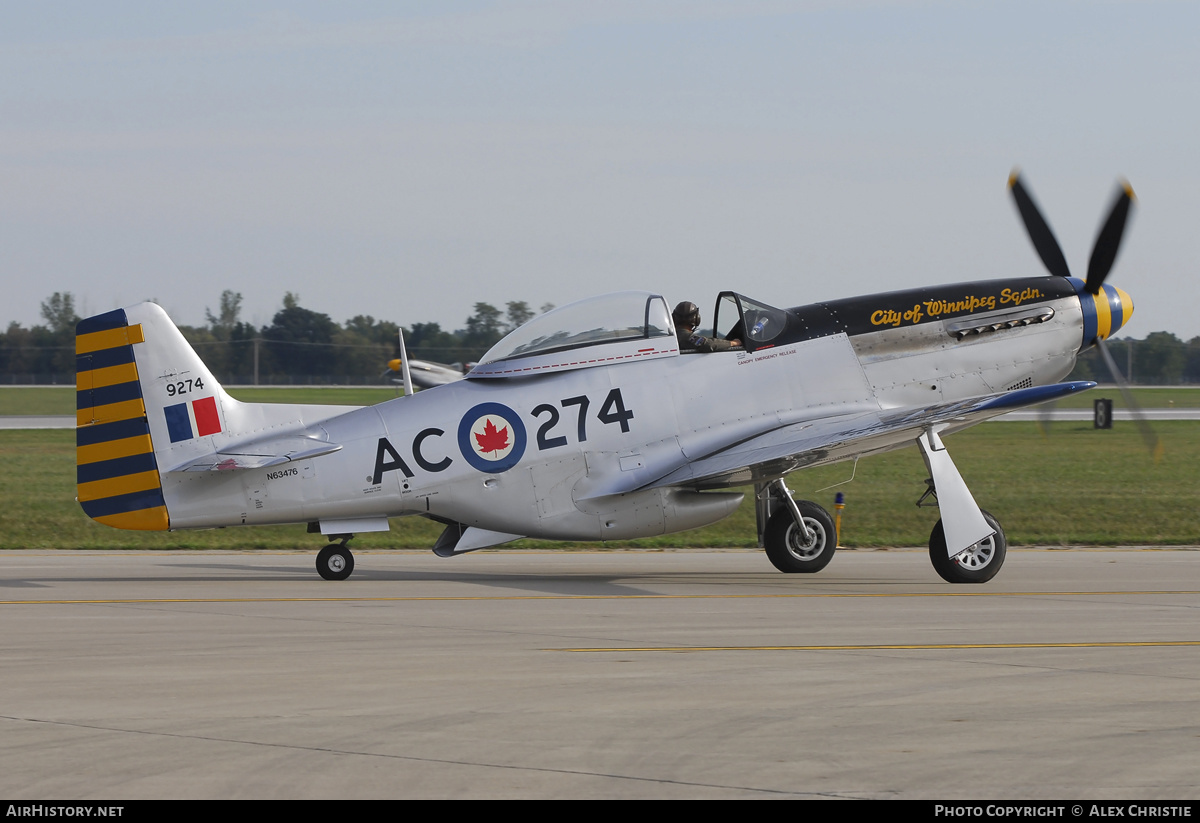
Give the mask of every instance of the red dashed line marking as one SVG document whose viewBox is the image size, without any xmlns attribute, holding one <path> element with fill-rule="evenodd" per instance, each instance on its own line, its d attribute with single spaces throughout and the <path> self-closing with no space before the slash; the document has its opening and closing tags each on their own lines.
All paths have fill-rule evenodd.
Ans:
<svg viewBox="0 0 1200 823">
<path fill-rule="evenodd" d="M 584 361 L 573 361 L 550 364 L 491 372 L 486 372 L 492 374 L 508 374 L 558 368 L 566 366 L 575 366 L 629 359 L 649 354 L 666 353 L 677 353 L 678 349 L 663 350 L 649 349 L 643 349 L 634 354 L 615 356 Z"/>
</svg>

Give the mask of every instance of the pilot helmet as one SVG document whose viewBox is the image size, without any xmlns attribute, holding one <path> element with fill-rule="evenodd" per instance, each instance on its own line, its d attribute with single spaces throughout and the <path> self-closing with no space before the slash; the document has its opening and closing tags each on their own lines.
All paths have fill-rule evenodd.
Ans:
<svg viewBox="0 0 1200 823">
<path fill-rule="evenodd" d="M 694 329 L 699 326 L 701 319 L 700 311 L 697 305 L 689 301 L 683 301 L 676 306 L 672 314 L 673 319 L 677 327 L 689 329 Z"/>
</svg>

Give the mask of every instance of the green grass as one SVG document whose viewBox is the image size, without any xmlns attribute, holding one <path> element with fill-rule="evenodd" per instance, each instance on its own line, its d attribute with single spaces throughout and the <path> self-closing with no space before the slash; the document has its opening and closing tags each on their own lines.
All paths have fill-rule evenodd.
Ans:
<svg viewBox="0 0 1200 823">
<path fill-rule="evenodd" d="M 0 388 L 0 415 L 74 415 L 76 405 L 74 386 L 6 386 Z"/>
<path fill-rule="evenodd" d="M 947 439 L 955 461 L 978 501 L 1001 520 L 1011 544 L 1200 545 L 1200 421 L 1159 423 L 1156 429 L 1165 446 L 1165 457 L 1157 464 L 1147 454 L 1135 427 L 1119 424 L 1111 431 L 1094 431 L 1089 424 L 1057 424 L 1045 439 L 1033 423 L 985 424 Z M 173 549 L 319 548 L 321 537 L 307 534 L 303 525 L 166 533 L 119 531 L 89 520 L 74 500 L 74 432 L 69 430 L 0 431 L 0 455 L 5 469 L 0 479 L 0 548 Z M 815 491 L 850 477 L 851 463 L 799 472 L 788 479 L 797 496 L 815 500 L 831 509 L 836 491 L 846 494 L 842 543 L 849 546 L 923 546 L 938 515 L 936 509 L 918 509 L 913 504 L 924 488 L 925 468 L 915 447 L 861 460 L 853 483 L 824 491 Z M 753 506 L 749 496 L 737 513 L 716 525 L 683 534 L 606 545 L 653 547 L 686 546 L 753 546 L 756 540 Z M 361 548 L 429 548 L 442 527 L 418 517 L 394 519 L 391 532 L 360 535 L 352 545 Z M 571 545 L 523 540 L 517 546 L 545 547 Z"/>
<path fill-rule="evenodd" d="M 1112 431 L 1095 431 L 1090 423 L 1056 424 L 1044 438 L 1034 423 L 985 424 L 948 438 L 947 446 L 979 505 L 997 515 L 1012 545 L 1134 544 L 1200 545 L 1200 422 L 1180 421 L 1155 425 L 1165 453 L 1157 464 L 1147 452 L 1135 426 L 1118 423 Z M 917 450 L 910 449 L 862 460 L 854 483 L 840 488 L 847 496 L 842 543 L 856 545 L 923 545 L 937 511 L 913 506 L 926 474 Z M 843 465 L 794 475 L 793 488 L 820 488 L 816 475 L 829 471 L 830 483 L 850 475 Z"/>
</svg>

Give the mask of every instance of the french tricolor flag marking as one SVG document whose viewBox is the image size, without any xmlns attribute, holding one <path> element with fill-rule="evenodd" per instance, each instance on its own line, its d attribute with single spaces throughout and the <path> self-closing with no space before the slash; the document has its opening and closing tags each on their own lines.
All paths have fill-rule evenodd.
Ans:
<svg viewBox="0 0 1200 823">
<path fill-rule="evenodd" d="M 216 405 L 215 397 L 212 396 L 163 408 L 171 443 L 181 442 L 197 436 L 201 437 L 221 432 L 221 425 Z"/>
</svg>

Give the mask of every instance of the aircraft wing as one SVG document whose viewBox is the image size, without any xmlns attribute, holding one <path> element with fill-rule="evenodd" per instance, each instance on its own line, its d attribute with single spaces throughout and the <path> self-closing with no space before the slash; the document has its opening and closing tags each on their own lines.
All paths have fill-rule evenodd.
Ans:
<svg viewBox="0 0 1200 823">
<path fill-rule="evenodd" d="M 281 464 L 309 459 L 338 451 L 343 447 L 339 444 L 298 435 L 284 435 L 238 444 L 231 444 L 220 451 L 189 460 L 165 470 L 169 472 L 202 471 L 223 471 L 272 467 Z"/>
<path fill-rule="evenodd" d="M 643 481 L 638 486 L 614 491 L 615 483 L 598 483 L 595 488 L 608 494 L 629 492 L 639 488 L 655 488 L 669 486 L 712 487 L 743 484 L 780 476 L 804 467 L 889 450 L 916 440 L 927 427 L 942 426 L 942 432 L 952 432 L 1015 409 L 1048 401 L 1094 387 L 1094 382 L 1073 382 L 994 394 L 957 402 L 936 404 L 927 407 L 863 411 L 784 425 L 751 437 L 727 444 L 695 459 L 661 467 L 645 466 L 637 473 Z M 648 469 L 658 477 L 645 483 Z"/>
</svg>

